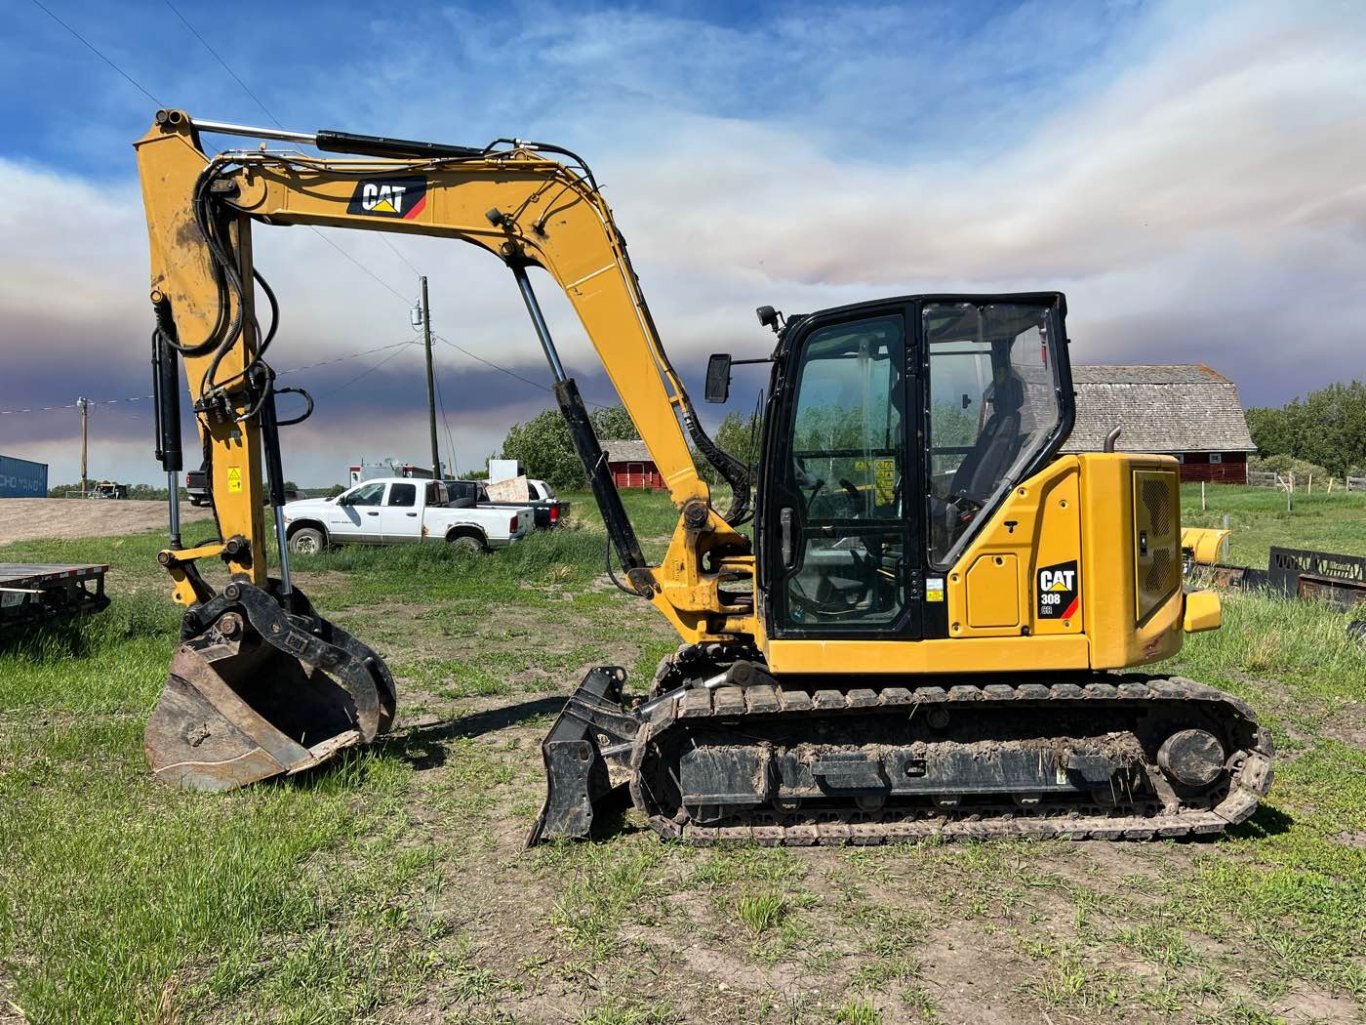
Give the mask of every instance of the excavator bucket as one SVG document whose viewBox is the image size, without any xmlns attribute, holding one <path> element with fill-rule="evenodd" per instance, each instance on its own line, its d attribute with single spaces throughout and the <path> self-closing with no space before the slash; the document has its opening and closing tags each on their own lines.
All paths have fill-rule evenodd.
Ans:
<svg viewBox="0 0 1366 1025">
<path fill-rule="evenodd" d="M 187 790 L 218 791 L 244 786 L 279 774 L 295 774 L 325 763 L 343 749 L 372 741 L 392 724 L 395 702 L 393 681 L 381 657 L 346 632 L 318 615 L 297 589 L 288 596 L 288 613 L 275 596 L 250 584 L 235 583 L 187 616 L 186 634 L 173 657 L 169 679 L 147 724 L 144 747 L 149 765 L 157 778 Z"/>
</svg>

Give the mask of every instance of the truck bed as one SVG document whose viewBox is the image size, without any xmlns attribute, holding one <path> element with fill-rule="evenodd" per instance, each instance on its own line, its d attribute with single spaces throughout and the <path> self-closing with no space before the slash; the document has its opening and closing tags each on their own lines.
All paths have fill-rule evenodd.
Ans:
<svg viewBox="0 0 1366 1025">
<path fill-rule="evenodd" d="M 90 564 L 44 564 L 0 563 L 0 628 L 25 623 L 52 621 L 69 616 L 98 612 L 107 607 L 110 601 L 104 592 L 104 575 L 108 569 L 108 565 Z"/>
</svg>

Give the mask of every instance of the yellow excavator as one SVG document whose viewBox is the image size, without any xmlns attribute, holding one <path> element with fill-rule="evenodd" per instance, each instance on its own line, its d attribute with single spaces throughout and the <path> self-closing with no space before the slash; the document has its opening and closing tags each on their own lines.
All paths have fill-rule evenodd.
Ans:
<svg viewBox="0 0 1366 1025">
<path fill-rule="evenodd" d="M 339 227 L 458 239 L 484 249 L 509 267 L 529 314 L 629 593 L 651 602 L 683 639 L 646 690 L 628 697 L 619 668 L 590 671 L 544 741 L 548 796 L 528 841 L 589 835 L 609 795 L 627 792 L 660 836 L 703 843 L 744 839 L 767 844 L 876 843 L 932 836 L 1058 836 L 1137 839 L 1217 832 L 1250 816 L 1271 783 L 1272 741 L 1243 701 L 1186 679 L 1128 671 L 1175 655 L 1186 632 L 1217 628 L 1222 614 L 1214 593 L 1183 590 L 1176 460 L 1116 452 L 1061 455 L 1075 415 L 1062 294 L 902 295 L 789 318 L 766 306 L 757 312 L 776 339 L 770 380 L 757 467 L 745 466 L 712 443 L 661 343 L 616 223 L 586 163 L 564 148 L 508 138 L 477 148 L 333 132 L 297 133 L 199 120 L 165 109 L 136 145 L 149 231 L 160 459 L 173 489 L 182 463 L 177 389 L 184 364 L 220 537 L 185 548 L 172 504 L 171 544 L 159 557 L 186 612 L 168 683 L 147 725 L 146 752 L 155 776 L 182 787 L 219 790 L 308 769 L 387 731 L 395 715 L 395 686 L 382 657 L 318 613 L 290 576 L 275 385 L 268 357 L 280 310 L 251 257 L 254 224 Z M 669 489 L 680 519 L 661 562 L 645 560 L 573 380 L 566 375 L 527 272 L 541 267 L 567 296 Z M 731 487 L 729 509 L 717 510 L 688 442 Z M 707 365 L 707 399 L 725 401 L 733 360 L 716 354 Z M 202 134 L 248 137 L 258 145 L 206 155 Z M 218 560 L 229 579 L 217 590 L 198 568 Z M 271 574 L 265 509 L 270 509 L 278 566 Z"/>
</svg>

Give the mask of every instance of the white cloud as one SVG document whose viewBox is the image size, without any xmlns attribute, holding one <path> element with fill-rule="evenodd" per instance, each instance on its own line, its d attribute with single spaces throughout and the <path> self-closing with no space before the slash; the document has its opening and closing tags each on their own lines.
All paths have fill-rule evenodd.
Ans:
<svg viewBox="0 0 1366 1025">
<path fill-rule="evenodd" d="M 944 23 L 883 9 L 873 54 L 861 63 L 857 44 L 874 26 L 858 8 L 833 9 L 821 26 L 795 15 L 770 25 L 700 31 L 694 21 L 643 14 L 579 18 L 542 32 L 530 16 L 519 34 L 473 34 L 455 70 L 434 40 L 355 85 L 338 84 L 315 107 L 367 111 L 358 129 L 459 139 L 501 117 L 584 151 L 606 186 L 666 343 L 680 369 L 695 371 L 711 350 L 760 351 L 772 343 L 751 315 L 760 302 L 799 312 L 894 292 L 1060 288 L 1069 293 L 1076 360 L 1204 360 L 1236 378 L 1250 401 L 1270 402 L 1363 371 L 1358 355 L 1366 306 L 1366 61 L 1366 21 L 1354 7 L 1247 5 L 1195 9 L 1183 2 L 1131 14 L 1122 38 L 1084 11 L 1052 36 L 1046 9 L 1024 8 L 978 35 L 954 41 Z M 7 347 L 34 343 L 50 373 L 48 394 L 28 380 L 22 399 L 66 401 L 109 380 L 114 363 L 131 379 L 146 376 L 145 240 L 135 186 L 102 186 L 41 168 L 0 161 L 8 188 L 0 193 L 0 327 Z M 409 337 L 404 301 L 375 284 L 310 231 L 258 230 L 257 261 L 280 293 L 285 319 L 274 361 L 288 367 Z M 442 334 L 487 357 L 543 380 L 543 363 L 507 270 L 471 248 L 407 238 L 391 241 L 432 279 L 434 320 Z M 291 435 L 290 475 L 302 480 L 360 452 L 418 458 L 426 450 L 421 374 L 415 362 L 411 408 L 374 425 L 348 422 L 347 407 L 366 382 L 321 404 L 316 423 Z M 551 403 L 530 389 L 498 412 L 460 418 L 458 445 L 482 458 L 511 422 Z M 412 272 L 375 236 L 337 231 L 328 236 L 405 294 L 417 292 Z M 545 281 L 539 288 L 569 366 L 584 375 L 597 364 L 565 301 Z M 439 96 L 444 82 L 465 100 L 490 67 L 510 65 L 507 87 L 482 84 L 487 107 L 469 110 L 391 102 L 395 95 Z M 764 76 L 745 62 L 771 60 L 784 46 L 791 52 L 750 106 L 735 86 Z M 120 477 L 155 479 L 145 446 L 116 458 Z M 898 51 L 883 38 L 912 29 L 924 44 Z M 0 382 L 0 407 L 20 400 Z M 470 365 L 445 349 L 444 366 Z"/>
</svg>

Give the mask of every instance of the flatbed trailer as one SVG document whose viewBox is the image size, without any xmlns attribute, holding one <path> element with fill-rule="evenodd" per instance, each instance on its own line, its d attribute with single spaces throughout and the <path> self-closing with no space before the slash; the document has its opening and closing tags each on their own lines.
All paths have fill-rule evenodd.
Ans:
<svg viewBox="0 0 1366 1025">
<path fill-rule="evenodd" d="M 1270 549 L 1267 569 L 1234 566 L 1216 562 L 1202 566 L 1210 581 L 1220 586 L 1249 590 L 1263 590 L 1289 597 L 1323 601 L 1346 612 L 1366 604 L 1366 557 L 1343 554 L 1274 547 Z"/>
<path fill-rule="evenodd" d="M 109 566 L 94 564 L 71 565 L 0 563 L 0 634 L 13 627 L 51 622 L 70 617 L 99 612 L 108 606 L 109 600 L 105 593 L 104 576 Z"/>
</svg>

